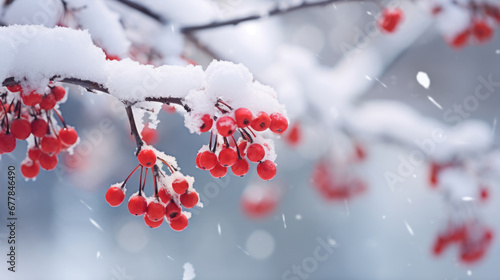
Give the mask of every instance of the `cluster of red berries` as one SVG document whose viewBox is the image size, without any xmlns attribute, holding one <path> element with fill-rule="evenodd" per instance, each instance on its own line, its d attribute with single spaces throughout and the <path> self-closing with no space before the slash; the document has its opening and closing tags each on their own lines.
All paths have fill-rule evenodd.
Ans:
<svg viewBox="0 0 500 280">
<path fill-rule="evenodd" d="M 15 150 L 17 140 L 27 140 L 31 135 L 34 141 L 29 141 L 31 146 L 28 148 L 27 157 L 21 164 L 21 172 L 25 178 L 34 178 L 39 174 L 40 168 L 47 170 L 52 170 L 57 166 L 58 160 L 57 156 L 62 151 L 66 150 L 75 144 L 78 139 L 78 135 L 74 128 L 67 126 L 59 112 L 55 109 L 56 105 L 64 99 L 66 93 L 63 87 L 51 84 L 46 88 L 45 92 L 40 92 L 36 90 L 30 90 L 26 92 L 18 83 L 6 86 L 7 90 L 0 94 L 0 117 L 1 121 L 0 134 L 0 154 L 9 153 Z M 53 113 L 58 116 L 62 124 L 62 128 L 58 127 L 57 120 L 53 117 Z"/>
<path fill-rule="evenodd" d="M 277 206 L 281 198 L 281 194 L 277 185 L 272 186 L 268 185 L 261 185 L 249 184 L 245 189 L 242 195 L 240 204 L 242 210 L 244 214 L 250 218 L 257 219 L 263 218 L 267 217 L 273 213 Z"/>
<path fill-rule="evenodd" d="M 312 176 L 312 181 L 314 186 L 323 197 L 327 200 L 336 200 L 341 201 L 350 199 L 366 191 L 367 187 L 365 183 L 348 172 L 343 172 L 342 177 L 332 174 L 332 171 L 335 167 L 329 164 L 327 160 L 321 159 L 315 166 Z"/>
<path fill-rule="evenodd" d="M 455 167 L 457 166 L 452 163 L 438 163 L 434 161 L 430 163 L 429 180 L 429 184 L 432 189 L 438 188 L 439 184 L 439 177 L 441 173 L 442 172 L 448 168 Z M 489 193 L 489 189 L 486 185 L 482 184 L 477 188 L 479 188 L 478 193 L 478 197 L 480 201 L 485 202 L 489 199 L 490 194 Z"/>
<path fill-rule="evenodd" d="M 356 196 L 366 191 L 367 188 L 366 183 L 359 179 L 351 168 L 352 167 L 365 161 L 367 157 L 367 154 L 364 148 L 357 142 L 353 142 L 353 150 L 345 165 L 339 166 L 327 158 L 326 157 L 318 160 L 313 170 L 312 176 L 312 182 L 317 191 L 327 200 L 345 200 Z"/>
<path fill-rule="evenodd" d="M 459 245 L 459 254 L 461 262 L 469 264 L 474 263 L 482 259 L 490 246 L 493 238 L 493 232 L 492 230 L 481 225 L 478 225 L 476 221 L 471 223 L 467 223 L 457 226 L 450 226 L 436 238 L 433 248 L 433 254 L 437 256 L 441 255 L 445 249 L 454 244 Z"/>
<path fill-rule="evenodd" d="M 383 31 L 390 33 L 393 33 L 400 24 L 403 19 L 403 12 L 401 9 L 397 8 L 392 9 L 390 8 L 385 8 L 382 12 L 381 16 L 378 21 L 379 28 Z"/>
<path fill-rule="evenodd" d="M 448 41 L 451 46 L 455 48 L 462 48 L 469 42 L 471 38 L 474 38 L 476 42 L 483 43 L 489 40 L 493 37 L 494 31 L 492 27 L 494 23 L 500 24 L 500 8 L 490 3 L 477 3 L 471 1 L 469 9 L 471 14 L 472 19 L 470 25 Z M 441 6 L 435 6 L 431 12 L 435 15 L 439 15 L 443 9 Z"/>
<path fill-rule="evenodd" d="M 166 220 L 174 231 L 183 231 L 188 225 L 188 216 L 182 212 L 181 205 L 186 208 L 192 208 L 198 204 L 199 198 L 198 194 L 193 188 L 187 177 L 184 176 L 164 160 L 157 156 L 155 152 L 151 149 L 146 148 L 141 150 L 137 156 L 139 164 L 129 175 L 124 182 L 113 185 L 109 188 L 105 196 L 106 201 L 113 207 L 119 206 L 125 199 L 126 184 L 130 177 L 141 167 L 139 186 L 139 190 L 130 197 L 128 203 L 129 212 L 133 215 L 138 216 L 144 215 L 145 223 L 152 228 L 157 228 Z M 146 197 L 144 190 L 147 174 L 150 168 L 153 176 L 154 188 L 154 195 L 150 197 Z M 172 173 L 172 176 L 167 176 L 157 165 L 158 160 L 166 164 Z"/>
<path fill-rule="evenodd" d="M 282 134 L 288 129 L 288 122 L 285 116 L 279 113 L 273 113 L 269 115 L 265 112 L 259 112 L 255 117 L 250 110 L 246 108 L 240 108 L 233 111 L 231 107 L 224 102 L 219 100 L 215 106 L 224 114 L 220 117 L 212 116 L 208 114 L 201 116 L 201 121 L 200 132 L 206 132 L 211 131 L 210 144 L 201 149 L 196 158 L 196 164 L 198 168 L 210 171 L 211 175 L 216 178 L 224 177 L 227 173 L 229 167 L 235 176 L 243 176 L 248 173 L 250 167 L 248 161 L 257 163 L 257 172 L 260 178 L 264 180 L 271 180 L 276 174 L 276 165 L 272 160 L 268 159 L 271 152 L 270 144 L 256 135 L 256 132 L 262 132 L 268 129 L 277 134 Z M 238 131 L 241 135 L 241 139 L 237 142 L 233 135 Z M 212 139 L 215 132 L 215 140 L 212 147 Z M 214 120 L 217 121 L 214 127 Z"/>
</svg>

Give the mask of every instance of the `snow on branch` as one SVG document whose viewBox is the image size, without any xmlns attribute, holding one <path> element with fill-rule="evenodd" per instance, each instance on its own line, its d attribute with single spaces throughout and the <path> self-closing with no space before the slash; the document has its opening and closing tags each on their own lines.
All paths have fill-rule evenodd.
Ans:
<svg viewBox="0 0 500 280">
<path fill-rule="evenodd" d="M 189 33 L 207 29 L 211 29 L 231 25 L 236 25 L 243 22 L 249 21 L 256 20 L 277 15 L 281 15 L 303 9 L 313 7 L 324 6 L 338 2 L 353 2 L 355 1 L 335 0 L 326 0 L 322 1 L 310 2 L 303 1 L 299 4 L 287 4 L 279 3 L 273 8 L 267 12 L 263 13 L 236 18 L 227 20 L 219 21 L 215 21 L 211 23 L 200 25 L 188 26 L 181 28 L 181 32 L 186 34 Z"/>
</svg>

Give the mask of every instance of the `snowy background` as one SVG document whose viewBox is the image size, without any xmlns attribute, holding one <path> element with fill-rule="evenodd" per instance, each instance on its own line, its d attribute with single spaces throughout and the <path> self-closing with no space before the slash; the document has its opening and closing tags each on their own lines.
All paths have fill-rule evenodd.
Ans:
<svg viewBox="0 0 500 280">
<path fill-rule="evenodd" d="M 387 171 L 396 173 L 400 155 L 408 159 L 410 150 L 367 138 L 368 157 L 359 174 L 368 184 L 367 191 L 349 200 L 332 202 L 326 200 L 312 187 L 311 176 L 316 159 L 338 140 L 334 133 L 326 132 L 343 112 L 341 94 L 331 95 L 325 90 L 307 91 L 315 88 L 314 81 L 294 96 L 296 81 L 273 76 L 271 64 L 299 55 L 289 49 L 292 44 L 308 50 L 322 67 L 336 69 L 345 80 L 332 87 L 358 97 L 353 103 L 356 109 L 373 100 L 394 100 L 410 106 L 423 117 L 432 119 L 441 125 L 453 125 L 442 114 L 456 104 L 463 104 L 468 96 L 473 95 L 481 76 L 499 82 L 500 40 L 497 36 L 485 45 L 474 45 L 458 51 L 450 48 L 425 14 L 414 7 L 408 10 L 404 27 L 394 35 L 381 34 L 371 37 L 349 58 L 339 47 L 344 43 L 354 45 L 357 30 L 363 30 L 379 9 L 374 5 L 366 3 L 349 3 L 336 6 L 303 10 L 268 20 L 208 31 L 199 35 L 224 59 L 243 63 L 263 82 L 286 92 L 281 100 L 289 109 L 291 120 L 302 120 L 307 128 L 303 131 L 316 140 L 303 147 L 292 149 L 281 140 L 276 140 L 278 173 L 274 180 L 264 183 L 268 187 L 282 190 L 282 199 L 271 216 L 261 220 L 250 219 L 242 212 L 240 200 L 245 186 L 261 182 L 253 170 L 244 179 L 230 175 L 218 180 L 194 166 L 198 148 L 208 141 L 207 136 L 190 134 L 179 114 L 159 113 L 159 148 L 176 157 L 183 173 L 196 177 L 195 187 L 202 197 L 204 208 L 195 208 L 187 230 L 175 233 L 165 225 L 157 229 L 147 229 L 142 219 L 129 215 L 125 205 L 112 209 L 104 200 L 105 192 L 112 183 L 121 181 L 136 164 L 133 138 L 129 137 L 125 111 L 116 106 L 116 100 L 109 96 L 81 95 L 79 89 L 71 87 L 69 99 L 61 108 L 66 120 L 78 129 L 81 141 L 89 143 L 86 150 L 51 172 L 41 172 L 35 182 L 26 182 L 19 174 L 17 178 L 17 248 L 18 266 L 15 275 L 1 267 L 0 279 L 183 279 L 185 262 L 191 263 L 198 279 L 297 279 L 286 272 L 306 263 L 308 279 L 498 279 L 498 263 L 500 259 L 500 242 L 495 238 L 483 261 L 471 266 L 464 265 L 457 260 L 456 248 L 451 248 L 438 258 L 432 256 L 432 245 L 438 232 L 444 229 L 448 217 L 442 195 L 428 186 L 428 163 L 417 166 L 413 175 L 394 187 L 389 186 L 384 176 Z M 494 131 L 500 98 L 497 89 L 463 120 L 479 120 Z M 491 199 L 481 207 L 480 218 L 496 232 L 500 232 L 498 185 L 491 185 Z M 5 183 L 7 166 L 18 166 L 26 154 L 23 148 L 2 157 L 0 163 L 0 180 Z M 245 1 L 220 1 L 219 7 L 229 13 L 245 13 Z M 329 243 L 333 248 L 324 261 L 316 261 L 317 266 L 308 266 L 317 247 Z M 414 136 L 415 128 L 423 123 L 421 119 L 400 129 L 399 134 L 414 140 L 422 140 L 429 135 Z M 188 44 L 188 55 L 205 68 L 212 59 Z M 416 80 L 419 72 L 427 73 L 431 83 L 427 88 Z M 248 41 L 229 40 L 227 35 L 242 31 Z M 0 249 L 3 256 L 7 234 L 4 225 L 0 233 Z M 0 200 L 0 220 L 6 221 L 6 199 Z M 324 120 L 324 126 L 314 126 L 318 113 Z M 286 78 L 304 74 L 297 71 Z M 311 99 L 307 105 L 301 104 L 304 99 Z M 305 61 L 291 60 L 298 65 Z M 494 132 L 494 142 L 499 143 Z"/>
</svg>

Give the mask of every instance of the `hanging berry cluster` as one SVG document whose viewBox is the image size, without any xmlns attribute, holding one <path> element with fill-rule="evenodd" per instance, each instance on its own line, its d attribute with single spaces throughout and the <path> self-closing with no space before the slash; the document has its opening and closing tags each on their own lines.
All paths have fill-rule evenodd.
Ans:
<svg viewBox="0 0 500 280">
<path fill-rule="evenodd" d="M 18 84 L 12 84 L 5 87 L 0 94 L 0 117 L 1 121 L 0 138 L 0 154 L 9 153 L 15 150 L 17 140 L 28 140 L 28 146 L 27 158 L 21 164 L 21 173 L 26 178 L 34 178 L 39 174 L 40 168 L 47 170 L 54 170 L 58 163 L 58 154 L 62 151 L 67 150 L 77 143 L 78 139 L 78 135 L 74 128 L 67 125 L 58 110 L 58 104 L 65 101 L 66 90 L 63 87 L 50 83 L 43 91 L 24 88 Z M 62 124 L 61 128 L 53 115 L 57 116 Z"/>
<path fill-rule="evenodd" d="M 466 170 L 471 170 L 465 164 L 459 161 L 439 162 L 434 161 L 430 163 L 429 181 L 431 188 L 442 191 L 445 204 L 449 209 L 449 213 L 448 222 L 443 230 L 436 237 L 432 250 L 433 255 L 439 256 L 449 247 L 456 245 L 459 250 L 459 259 L 465 264 L 472 264 L 482 259 L 491 245 L 494 235 L 493 230 L 482 223 L 478 210 L 478 206 L 488 200 L 489 196 L 489 191 L 485 183 L 480 181 L 476 178 L 469 180 Z"/>
<path fill-rule="evenodd" d="M 474 1 L 470 1 L 467 5 L 463 5 L 463 8 L 469 12 L 470 23 L 465 26 L 466 27 L 448 40 L 450 45 L 455 48 L 463 48 L 466 44 L 471 42 L 484 43 L 491 39 L 494 34 L 493 28 L 495 24 L 500 24 L 500 6 L 496 6 L 491 3 L 478 3 Z M 434 15 L 438 16 L 443 12 L 444 8 L 437 4 L 432 11 Z M 460 5 L 457 2 L 456 5 Z"/>
<path fill-rule="evenodd" d="M 213 177 L 218 178 L 224 177 L 227 173 L 229 167 L 235 176 L 243 176 L 248 173 L 250 166 L 248 161 L 257 163 L 257 172 L 260 178 L 264 180 L 271 180 L 276 174 L 276 165 L 274 161 L 275 156 L 272 143 L 259 135 L 269 129 L 272 133 L 280 134 L 284 133 L 288 127 L 288 120 L 281 113 L 273 113 L 270 115 L 263 111 L 259 112 L 255 115 L 248 108 L 239 108 L 235 110 L 228 104 L 220 99 L 218 99 L 215 105 L 220 114 L 212 116 L 208 114 L 201 115 L 201 125 L 198 130 L 203 133 L 210 131 L 210 138 L 209 145 L 204 145 L 199 151 L 196 158 L 196 163 L 197 167 L 203 170 L 208 170 Z M 241 136 L 237 141 L 234 135 L 237 131 Z"/>
<path fill-rule="evenodd" d="M 449 246 L 457 245 L 459 250 L 459 260 L 466 264 L 472 264 L 482 259 L 491 245 L 493 238 L 493 231 L 484 225 L 480 221 L 474 220 L 470 220 L 468 221 L 458 222 L 454 221 L 450 221 L 447 226 L 437 237 L 433 246 L 433 254 L 436 256 L 440 256 Z"/>
<path fill-rule="evenodd" d="M 366 160 L 366 152 L 357 142 L 354 146 L 354 154 L 349 157 L 347 161 L 343 162 L 336 159 L 325 157 L 319 159 L 314 168 L 312 175 L 312 182 L 317 191 L 327 200 L 336 201 L 342 201 L 350 199 L 366 191 L 367 187 L 365 182 L 361 180 L 356 171 L 356 167 Z"/>
<path fill-rule="evenodd" d="M 174 159 L 162 153 L 157 151 L 153 147 L 144 146 L 137 156 L 139 164 L 128 176 L 123 182 L 112 185 L 108 190 L 105 196 L 106 201 L 113 207 L 119 206 L 125 200 L 126 184 L 130 177 L 140 168 L 140 175 L 138 191 L 130 196 L 128 203 L 129 212 L 133 215 L 138 216 L 144 216 L 144 220 L 147 225 L 152 228 L 158 228 L 165 219 L 172 229 L 176 231 L 183 231 L 188 225 L 188 220 L 191 214 L 187 212 L 182 212 L 181 206 L 189 209 L 197 205 L 199 201 L 199 196 L 193 187 L 194 179 L 179 172 Z M 150 169 L 153 178 L 154 192 L 150 197 L 146 196 L 145 189 L 147 174 Z M 163 164 L 167 166 L 172 175 L 168 176 L 161 168 Z"/>
</svg>

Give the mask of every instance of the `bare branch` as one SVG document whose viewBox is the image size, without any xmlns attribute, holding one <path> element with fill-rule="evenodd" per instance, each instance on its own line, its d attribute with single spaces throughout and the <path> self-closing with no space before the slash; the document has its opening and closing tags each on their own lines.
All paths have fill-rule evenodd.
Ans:
<svg viewBox="0 0 500 280">
<path fill-rule="evenodd" d="M 92 81 L 75 78 L 62 78 L 61 80 L 59 76 L 55 76 L 50 79 L 61 82 L 75 85 L 80 86 L 86 89 L 90 92 L 98 91 L 109 94 L 109 89 L 103 85 Z M 166 104 L 176 104 L 182 106 L 187 112 L 191 112 L 191 108 L 185 104 L 183 98 L 173 97 L 146 97 L 144 101 L 153 102 L 158 102 Z M 20 83 L 12 77 L 6 79 L 2 82 L 2 86 L 6 86 L 18 84 Z M 129 106 L 133 105 L 139 102 L 130 102 L 126 101 Z"/>
<path fill-rule="evenodd" d="M 160 15 L 152 11 L 148 8 L 142 5 L 137 2 L 135 2 L 127 0 L 115 0 L 118 2 L 129 7 L 138 11 L 159 22 L 163 24 L 167 24 L 168 22 L 167 20 Z"/>
<path fill-rule="evenodd" d="M 131 130 L 131 135 L 133 135 L 134 139 L 135 139 L 137 148 L 136 155 L 140 152 L 142 147 L 144 144 L 144 143 L 137 129 L 131 105 L 128 105 L 125 107 L 127 114 Z"/>
<path fill-rule="evenodd" d="M 273 16 L 280 15 L 296 11 L 302 9 L 321 6 L 326 6 L 326 5 L 338 2 L 348 2 L 363 1 L 361 0 L 324 0 L 322 1 L 312 2 L 308 2 L 304 1 L 300 4 L 299 4 L 285 8 L 281 8 L 279 4 L 265 14 L 259 14 L 238 18 L 222 21 L 217 21 L 207 24 L 191 26 L 184 27 L 180 28 L 182 33 L 186 34 L 197 31 L 216 28 L 224 26 L 235 25 L 243 22 L 255 20 Z"/>
</svg>

